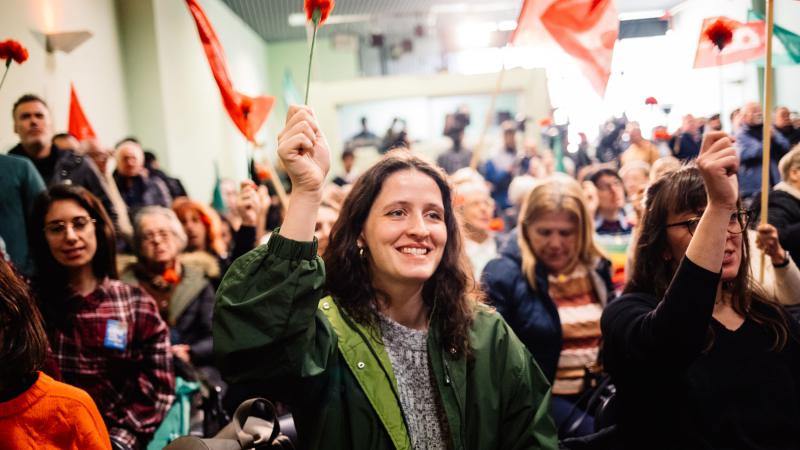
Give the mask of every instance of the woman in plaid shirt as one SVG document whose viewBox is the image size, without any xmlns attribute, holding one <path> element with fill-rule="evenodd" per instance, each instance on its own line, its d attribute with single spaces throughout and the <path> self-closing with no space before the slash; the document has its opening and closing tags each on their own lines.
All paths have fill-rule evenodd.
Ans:
<svg viewBox="0 0 800 450">
<path fill-rule="evenodd" d="M 173 400 L 174 377 L 169 348 L 169 335 L 154 300 L 144 291 L 116 280 L 114 228 L 100 201 L 80 186 L 56 185 L 40 195 L 34 203 L 31 222 L 32 250 L 38 271 L 34 284 L 44 317 L 51 347 L 65 382 L 86 390 L 97 404 L 105 422 L 115 449 L 139 449 L 145 446 L 164 417 Z"/>
</svg>

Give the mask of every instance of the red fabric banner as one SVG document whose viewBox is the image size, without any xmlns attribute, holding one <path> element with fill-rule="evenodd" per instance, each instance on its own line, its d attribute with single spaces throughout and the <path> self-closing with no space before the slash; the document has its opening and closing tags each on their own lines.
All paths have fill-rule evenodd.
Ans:
<svg viewBox="0 0 800 450">
<path fill-rule="evenodd" d="M 214 77 L 219 88 L 224 106 L 236 126 L 249 141 L 255 143 L 255 135 L 264 123 L 270 112 L 275 100 L 273 96 L 265 96 L 251 97 L 240 93 L 235 90 L 228 72 L 223 50 L 211 24 L 200 6 L 196 0 L 186 0 L 188 6 L 196 24 L 201 41 Z"/>
<path fill-rule="evenodd" d="M 618 35 L 619 27 L 618 13 L 613 0 L 525 0 L 517 22 L 517 27 L 511 38 L 512 45 L 534 45 L 553 42 L 576 60 L 584 74 L 598 93 L 603 97 L 609 77 L 614 45 Z"/>
<path fill-rule="evenodd" d="M 80 141 L 97 137 L 80 104 L 73 84 L 71 82 L 70 87 L 70 101 L 68 119 L 68 132 Z"/>
<path fill-rule="evenodd" d="M 719 17 L 704 18 L 702 26 L 693 68 L 702 68 L 728 64 L 759 58 L 765 56 L 765 22 L 757 21 L 744 23 L 726 18 L 726 22 L 733 28 L 732 41 L 720 52 L 716 45 L 702 32 Z"/>
</svg>

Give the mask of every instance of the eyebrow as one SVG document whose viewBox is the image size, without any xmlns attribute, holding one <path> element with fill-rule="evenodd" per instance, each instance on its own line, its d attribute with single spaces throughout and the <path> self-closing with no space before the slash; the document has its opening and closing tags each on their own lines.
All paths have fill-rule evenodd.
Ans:
<svg viewBox="0 0 800 450">
<path fill-rule="evenodd" d="M 407 207 L 412 206 L 412 203 L 407 201 L 396 201 L 388 204 L 384 209 L 387 210 L 397 206 Z M 426 203 L 423 207 L 423 209 L 435 209 L 439 210 L 444 211 L 444 207 L 438 204 L 434 203 Z"/>
</svg>

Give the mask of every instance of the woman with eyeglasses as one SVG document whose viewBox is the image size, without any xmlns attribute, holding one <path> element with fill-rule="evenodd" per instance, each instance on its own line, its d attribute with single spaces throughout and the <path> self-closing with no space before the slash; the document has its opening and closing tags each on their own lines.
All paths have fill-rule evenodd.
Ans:
<svg viewBox="0 0 800 450">
<path fill-rule="evenodd" d="M 114 448 L 135 449 L 144 447 L 164 417 L 173 400 L 174 378 L 169 350 L 169 337 L 167 328 L 152 297 L 143 290 L 118 281 L 115 260 L 115 237 L 112 223 L 99 200 L 82 187 L 56 184 L 38 197 L 33 204 L 30 234 L 34 259 L 37 269 L 33 284 L 44 318 L 50 344 L 64 381 L 87 391 L 98 406 L 105 422 Z"/>
<path fill-rule="evenodd" d="M 179 375 L 193 379 L 195 375 L 190 367 L 199 368 L 212 383 L 219 384 L 220 378 L 218 372 L 212 365 L 212 338 L 211 329 L 214 301 L 214 291 L 210 283 L 207 264 L 217 265 L 214 259 L 208 255 L 208 263 L 196 260 L 184 261 L 178 257 L 187 244 L 187 236 L 176 214 L 170 209 L 158 206 L 148 206 L 139 211 L 134 220 L 134 249 L 137 255 L 137 262 L 123 269 L 121 279 L 148 292 L 155 299 L 162 316 L 170 328 L 172 345 L 170 350 L 177 359 L 176 370 Z"/>
<path fill-rule="evenodd" d="M 666 174 L 648 188 L 632 277 L 622 296 L 605 309 L 602 320 L 604 364 L 617 388 L 618 444 L 615 448 L 770 449 L 800 448 L 800 347 L 797 324 L 790 320 L 784 310 L 755 284 L 750 273 L 745 212 L 741 211 L 736 174 L 739 162 L 733 140 L 723 132 L 711 132 L 705 135 L 696 165 Z"/>
</svg>

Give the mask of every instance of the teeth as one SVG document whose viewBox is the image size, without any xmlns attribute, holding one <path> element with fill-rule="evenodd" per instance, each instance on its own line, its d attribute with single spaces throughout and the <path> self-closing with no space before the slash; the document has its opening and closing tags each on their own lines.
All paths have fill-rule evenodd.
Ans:
<svg viewBox="0 0 800 450">
<path fill-rule="evenodd" d="M 403 247 L 405 248 L 401 248 L 401 252 L 406 254 L 419 255 L 425 255 L 427 252 L 427 250 L 423 248 L 419 248 Z"/>
</svg>

